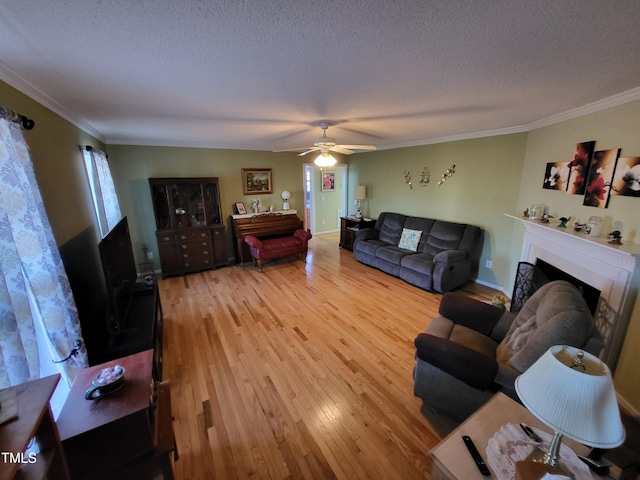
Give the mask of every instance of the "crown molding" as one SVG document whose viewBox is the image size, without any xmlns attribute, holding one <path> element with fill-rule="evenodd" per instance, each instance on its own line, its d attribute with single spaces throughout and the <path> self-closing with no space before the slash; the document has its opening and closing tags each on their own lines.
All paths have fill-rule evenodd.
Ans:
<svg viewBox="0 0 640 480">
<path fill-rule="evenodd" d="M 55 101 L 11 70 L 7 65 L 0 61 L 0 79 L 19 91 L 107 145 L 125 145 L 203 148 L 254 150 L 271 150 L 271 148 L 265 148 L 230 145 L 218 145 L 201 142 L 187 142 L 175 141 L 161 142 L 149 139 L 140 139 L 135 141 L 119 138 L 108 139 L 102 134 Z M 542 119 L 525 125 L 454 135 L 401 143 L 379 146 L 378 151 L 434 144 L 526 132 L 570 120 L 635 101 L 640 100 L 640 87 L 638 87 L 577 108 Z"/>
<path fill-rule="evenodd" d="M 638 100 L 640 100 L 640 87 L 638 87 L 597 101 L 559 114 L 554 115 L 527 125 L 527 130 L 532 130 L 548 126 L 570 120 L 611 108 Z"/>
<path fill-rule="evenodd" d="M 0 79 L 9 85 L 74 125 L 104 143 L 106 138 L 90 125 L 77 119 L 75 115 L 56 102 L 10 69 L 7 65 L 0 61 Z"/>
</svg>

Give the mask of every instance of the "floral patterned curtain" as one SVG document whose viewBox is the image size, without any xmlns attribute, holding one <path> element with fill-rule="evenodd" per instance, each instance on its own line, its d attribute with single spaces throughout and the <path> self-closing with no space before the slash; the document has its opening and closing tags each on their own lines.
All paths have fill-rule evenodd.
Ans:
<svg viewBox="0 0 640 480">
<path fill-rule="evenodd" d="M 8 121 L 5 115 L 0 120 L 0 388 L 39 378 L 40 374 L 38 350 L 34 322 L 41 319 L 52 351 L 58 356 L 57 360 L 65 358 L 82 337 L 78 315 L 68 280 L 50 226 L 42 201 L 29 153 L 19 124 Z M 75 378 L 76 370 L 88 365 L 86 353 L 83 347 L 80 352 L 62 364 L 68 381 Z M 33 302 L 28 301 L 31 293 Z"/>
<path fill-rule="evenodd" d="M 120 220 L 122 216 L 109 166 L 107 161 L 107 157 L 105 153 L 90 147 L 80 147 L 83 151 L 85 159 L 85 165 L 92 191 L 95 209 L 102 237 L 104 237 Z"/>
</svg>

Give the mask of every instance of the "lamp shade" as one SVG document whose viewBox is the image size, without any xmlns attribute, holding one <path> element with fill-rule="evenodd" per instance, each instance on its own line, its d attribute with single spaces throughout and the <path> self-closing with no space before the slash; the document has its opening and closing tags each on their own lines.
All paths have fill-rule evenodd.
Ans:
<svg viewBox="0 0 640 480">
<path fill-rule="evenodd" d="M 516 379 L 515 384 L 516 391 L 525 407 L 540 420 L 555 431 L 574 440 L 589 446 L 606 449 L 613 448 L 622 444 L 625 436 L 610 370 L 599 358 L 573 347 L 557 345 L 552 347 L 539 358 L 532 366 Z"/>
<path fill-rule="evenodd" d="M 357 200 L 362 200 L 366 199 L 366 186 L 362 185 L 356 185 L 354 191 L 354 199 Z"/>
</svg>

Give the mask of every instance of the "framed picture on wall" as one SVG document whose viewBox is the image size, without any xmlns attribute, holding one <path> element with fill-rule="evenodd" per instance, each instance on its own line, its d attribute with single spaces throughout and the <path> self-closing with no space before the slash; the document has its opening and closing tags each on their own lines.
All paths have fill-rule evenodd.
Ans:
<svg viewBox="0 0 640 480">
<path fill-rule="evenodd" d="M 333 172 L 323 172 L 322 175 L 322 191 L 334 191 L 335 189 L 335 173 Z"/>
<path fill-rule="evenodd" d="M 262 194 L 272 194 L 272 169 L 246 169 L 241 169 L 243 192 L 244 195 Z"/>
</svg>

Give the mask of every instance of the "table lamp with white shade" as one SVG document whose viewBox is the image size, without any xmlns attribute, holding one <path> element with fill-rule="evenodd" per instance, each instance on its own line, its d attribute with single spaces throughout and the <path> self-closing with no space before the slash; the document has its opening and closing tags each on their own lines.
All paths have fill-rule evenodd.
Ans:
<svg viewBox="0 0 640 480">
<path fill-rule="evenodd" d="M 282 210 L 285 211 L 289 210 L 289 204 L 288 200 L 290 199 L 290 192 L 285 190 L 281 193 L 281 197 L 283 200 Z"/>
<path fill-rule="evenodd" d="M 354 191 L 354 198 L 356 202 L 357 207 L 355 215 L 355 218 L 359 219 L 363 218 L 361 207 L 361 201 L 366 199 L 366 186 L 362 185 L 356 185 Z"/>
<path fill-rule="evenodd" d="M 603 449 L 615 448 L 624 442 L 625 434 L 610 371 L 606 364 L 595 356 L 576 348 L 568 346 L 556 345 L 547 350 L 532 366 L 515 380 L 515 390 L 524 405 L 535 417 L 554 430 L 554 435 L 542 460 L 544 464 L 562 468 L 559 454 L 562 437 L 565 436 L 587 446 Z"/>
</svg>

